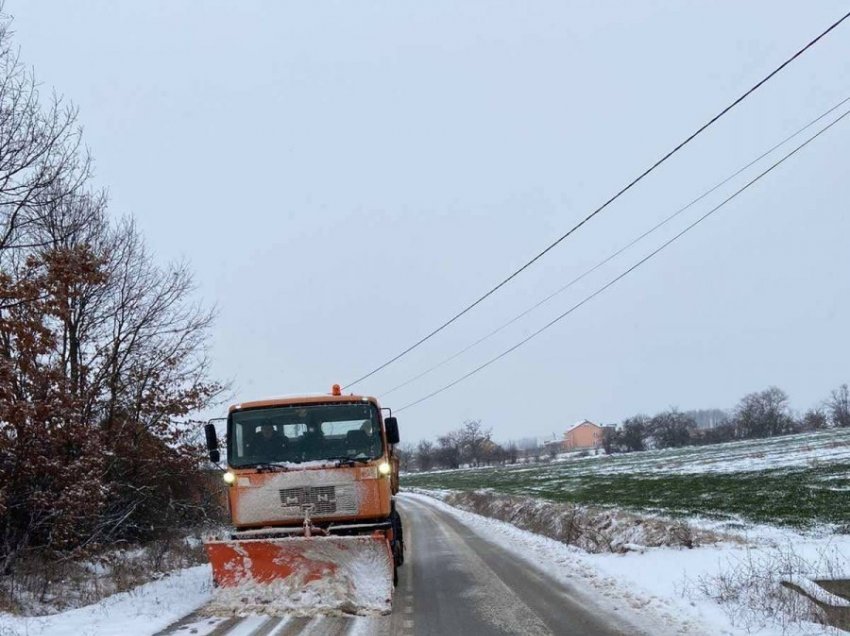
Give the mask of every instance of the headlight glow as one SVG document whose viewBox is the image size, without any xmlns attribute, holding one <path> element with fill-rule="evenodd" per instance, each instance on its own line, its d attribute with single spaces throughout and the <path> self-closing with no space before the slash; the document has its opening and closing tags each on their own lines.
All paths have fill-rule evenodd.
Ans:
<svg viewBox="0 0 850 636">
<path fill-rule="evenodd" d="M 391 467 L 389 463 L 385 462 L 381 462 L 378 466 L 378 470 L 380 474 L 385 476 L 388 475 L 391 471 Z"/>
<path fill-rule="evenodd" d="M 226 484 L 230 485 L 234 483 L 236 480 L 236 474 L 230 471 L 228 471 L 223 474 L 223 480 L 224 480 Z"/>
</svg>

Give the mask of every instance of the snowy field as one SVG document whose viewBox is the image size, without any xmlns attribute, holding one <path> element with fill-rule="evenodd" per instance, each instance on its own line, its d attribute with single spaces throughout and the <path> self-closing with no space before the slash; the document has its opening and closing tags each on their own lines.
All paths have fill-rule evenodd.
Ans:
<svg viewBox="0 0 850 636">
<path fill-rule="evenodd" d="M 813 465 L 850 462 L 850 429 L 837 429 L 828 431 L 784 436 L 758 440 L 747 440 L 704 446 L 641 452 L 615 456 L 611 462 L 599 464 L 592 460 L 605 459 L 599 456 L 579 457 L 579 461 L 590 461 L 593 468 L 601 473 L 644 472 L 649 473 L 690 475 L 760 471 L 770 469 L 789 469 L 809 467 Z"/>
<path fill-rule="evenodd" d="M 490 489 L 494 492 L 676 516 L 699 517 L 732 523 L 778 524 L 802 529 L 829 526 L 840 529 L 850 524 L 850 430 L 832 430 L 821 432 L 704 446 L 641 452 L 609 456 L 601 454 L 582 457 L 566 457 L 548 463 L 459 470 L 404 475 L 402 486 L 431 489 L 464 490 Z"/>
</svg>

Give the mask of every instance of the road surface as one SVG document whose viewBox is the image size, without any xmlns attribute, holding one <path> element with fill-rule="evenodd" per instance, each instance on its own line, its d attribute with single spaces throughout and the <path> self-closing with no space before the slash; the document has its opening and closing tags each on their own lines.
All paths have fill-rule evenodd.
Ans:
<svg viewBox="0 0 850 636">
<path fill-rule="evenodd" d="M 297 634 L 328 636 L 344 635 L 443 636 L 449 634 L 468 636 L 499 634 L 600 636 L 635 634 L 635 628 L 590 610 L 576 592 L 542 572 L 527 565 L 450 514 L 420 498 L 400 496 L 398 505 L 405 525 L 406 559 L 400 571 L 392 615 L 377 617 L 320 616 L 316 617 L 274 617 L 252 616 L 228 619 L 205 616 L 203 608 L 161 632 L 156 636 L 291 636 Z"/>
</svg>

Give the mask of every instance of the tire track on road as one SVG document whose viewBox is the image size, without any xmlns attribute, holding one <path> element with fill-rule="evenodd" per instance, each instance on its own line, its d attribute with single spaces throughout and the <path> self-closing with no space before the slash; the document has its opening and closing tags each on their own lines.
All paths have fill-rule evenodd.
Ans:
<svg viewBox="0 0 850 636">
<path fill-rule="evenodd" d="M 547 626 L 477 554 L 475 550 L 446 523 L 445 515 L 428 506 L 409 499 L 403 499 L 404 505 L 411 517 L 420 542 L 414 558 L 417 567 L 413 579 L 419 593 L 415 598 L 415 612 L 419 619 L 415 625 L 415 636 L 437 636 L 448 633 L 472 635 L 524 634 L 530 636 L 548 636 L 562 632 L 549 630 Z"/>
<path fill-rule="evenodd" d="M 596 636 L 629 636 L 642 633 L 635 625 L 627 624 L 625 616 L 603 614 L 595 607 L 591 596 L 554 578 L 542 570 L 522 561 L 488 538 L 452 515 L 421 500 L 402 496 L 403 505 L 413 514 L 420 535 L 433 525 L 442 535 L 442 542 L 448 542 L 452 548 L 442 557 L 443 561 L 457 560 L 474 565 L 477 580 L 482 579 L 487 583 L 470 598 L 480 599 L 484 607 L 502 608 L 495 604 L 501 599 L 527 609 L 535 619 L 527 624 L 522 620 L 504 624 L 510 626 L 509 633 L 525 634 L 537 629 L 542 633 Z M 465 635 L 492 633 L 470 626 L 471 631 L 464 630 Z M 440 632 L 417 629 L 417 635 L 437 634 Z M 417 603 L 424 601 L 420 587 Z M 417 606 L 417 616 L 424 615 Z M 431 585 L 441 585 L 439 579 Z M 451 570 L 450 566 L 444 565 L 444 570 Z M 506 595 L 500 585 L 509 591 Z"/>
</svg>

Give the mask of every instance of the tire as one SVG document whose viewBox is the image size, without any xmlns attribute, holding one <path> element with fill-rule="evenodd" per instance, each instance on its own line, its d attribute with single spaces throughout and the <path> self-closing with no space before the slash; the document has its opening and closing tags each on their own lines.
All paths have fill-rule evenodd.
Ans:
<svg viewBox="0 0 850 636">
<path fill-rule="evenodd" d="M 402 565 L 404 561 L 404 549 L 403 530 L 401 518 L 395 507 L 394 501 L 391 508 L 390 520 L 392 525 L 393 534 L 392 551 L 394 559 L 394 564 L 396 568 Z"/>
</svg>

